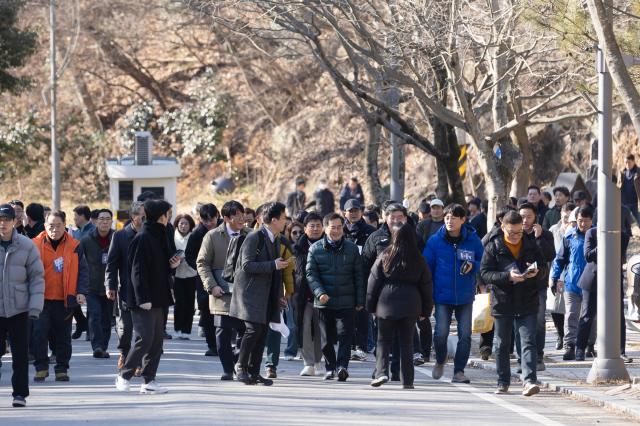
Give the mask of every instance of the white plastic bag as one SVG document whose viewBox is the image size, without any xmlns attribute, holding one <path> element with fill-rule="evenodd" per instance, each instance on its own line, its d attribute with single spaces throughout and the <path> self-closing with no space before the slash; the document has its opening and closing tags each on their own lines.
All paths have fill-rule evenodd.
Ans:
<svg viewBox="0 0 640 426">
<path fill-rule="evenodd" d="M 289 337 L 290 331 L 285 322 L 284 319 L 282 311 L 280 313 L 280 322 L 278 323 L 271 322 L 270 321 L 269 326 L 272 330 L 280 333 L 285 340 Z"/>
</svg>

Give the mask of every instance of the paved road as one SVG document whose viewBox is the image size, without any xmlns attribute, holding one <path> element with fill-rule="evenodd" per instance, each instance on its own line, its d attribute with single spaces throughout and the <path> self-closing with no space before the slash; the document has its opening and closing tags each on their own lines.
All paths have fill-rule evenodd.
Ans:
<svg viewBox="0 0 640 426">
<path fill-rule="evenodd" d="M 166 341 L 165 353 L 161 362 L 158 380 L 171 389 L 167 395 L 139 395 L 135 378 L 130 394 L 117 393 L 114 388 L 116 357 L 106 360 L 92 359 L 88 342 L 75 340 L 69 383 L 56 383 L 50 379 L 42 384 L 32 384 L 28 409 L 10 409 L 10 359 L 5 355 L 0 384 L 0 426 L 48 424 L 137 425 L 157 424 L 190 425 L 210 424 L 232 425 L 287 425 L 291 424 L 324 425 L 432 424 L 453 425 L 469 424 L 514 425 L 520 424 L 569 425 L 586 425 L 600 423 L 611 425 L 635 423 L 599 408 L 546 391 L 531 398 L 524 398 L 517 392 L 519 385 L 514 383 L 512 395 L 494 396 L 495 377 L 491 371 L 469 369 L 467 373 L 473 385 L 454 385 L 443 379 L 436 381 L 430 378 L 430 365 L 416 370 L 416 390 L 402 390 L 398 383 L 391 383 L 374 390 L 368 385 L 373 362 L 353 362 L 350 368 L 351 377 L 347 383 L 325 382 L 319 377 L 298 377 L 302 361 L 281 361 L 278 378 L 273 387 L 248 386 L 235 382 L 220 382 L 221 368 L 217 358 L 205 358 L 203 354 L 204 342 L 200 340 L 182 341 Z M 445 376 L 452 376 L 450 364 L 445 371 Z"/>
</svg>

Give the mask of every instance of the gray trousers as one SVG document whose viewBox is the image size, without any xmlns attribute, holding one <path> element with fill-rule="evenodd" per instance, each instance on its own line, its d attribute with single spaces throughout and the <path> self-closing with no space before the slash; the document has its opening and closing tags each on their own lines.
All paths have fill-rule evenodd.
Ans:
<svg viewBox="0 0 640 426">
<path fill-rule="evenodd" d="M 129 380 L 134 376 L 135 371 L 138 366 L 142 367 L 141 375 L 145 380 L 145 384 L 155 380 L 156 375 L 161 356 L 163 352 L 164 328 L 164 309 L 159 307 L 148 310 L 136 309 L 131 310 L 131 316 L 134 330 L 139 338 L 132 347 L 127 356 L 120 374 L 124 379 Z"/>
<path fill-rule="evenodd" d="M 319 323 L 318 311 L 313 307 L 313 303 L 306 303 L 303 320 L 303 335 L 302 356 L 305 366 L 313 366 L 321 361 L 322 357 Z"/>
<path fill-rule="evenodd" d="M 565 311 L 565 318 L 564 329 L 565 333 L 564 338 L 564 347 L 572 346 L 576 346 L 578 326 L 582 307 L 582 296 L 572 292 L 564 291 Z M 588 343 L 590 346 L 595 344 L 597 327 L 595 326 L 596 322 L 594 321 L 590 331 Z"/>
</svg>

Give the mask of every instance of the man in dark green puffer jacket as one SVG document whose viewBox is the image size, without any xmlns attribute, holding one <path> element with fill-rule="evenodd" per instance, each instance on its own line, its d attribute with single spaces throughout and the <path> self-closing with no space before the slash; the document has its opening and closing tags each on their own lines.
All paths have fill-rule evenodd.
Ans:
<svg viewBox="0 0 640 426">
<path fill-rule="evenodd" d="M 361 310 L 364 305 L 365 293 L 362 260 L 357 246 L 344 238 L 343 226 L 345 220 L 339 215 L 334 213 L 325 216 L 323 222 L 326 233 L 325 237 L 311 246 L 308 257 L 306 273 L 310 288 L 314 295 L 314 307 L 318 308 L 319 313 L 322 351 L 326 361 L 326 371 L 325 380 L 333 379 L 337 367 L 338 381 L 345 381 L 349 377 L 347 372 L 354 329 L 354 310 Z M 333 347 L 338 342 L 338 358 Z"/>
</svg>

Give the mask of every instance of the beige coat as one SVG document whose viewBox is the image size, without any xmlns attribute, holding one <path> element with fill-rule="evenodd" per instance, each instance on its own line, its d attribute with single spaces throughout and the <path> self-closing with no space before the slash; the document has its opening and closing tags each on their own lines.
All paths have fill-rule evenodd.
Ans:
<svg viewBox="0 0 640 426">
<path fill-rule="evenodd" d="M 222 297 L 214 297 L 209 294 L 209 306 L 210 310 L 213 315 L 228 315 L 231 296 L 228 283 L 223 282 L 221 275 L 224 268 L 227 251 L 231 238 L 227 232 L 226 224 L 222 223 L 221 225 L 210 231 L 205 235 L 196 261 L 197 271 L 203 283 L 204 288 L 207 292 L 211 292 L 214 287 L 218 286 L 222 287 L 225 293 Z M 246 233 L 251 232 L 251 229 L 245 228 L 240 233 Z"/>
</svg>

